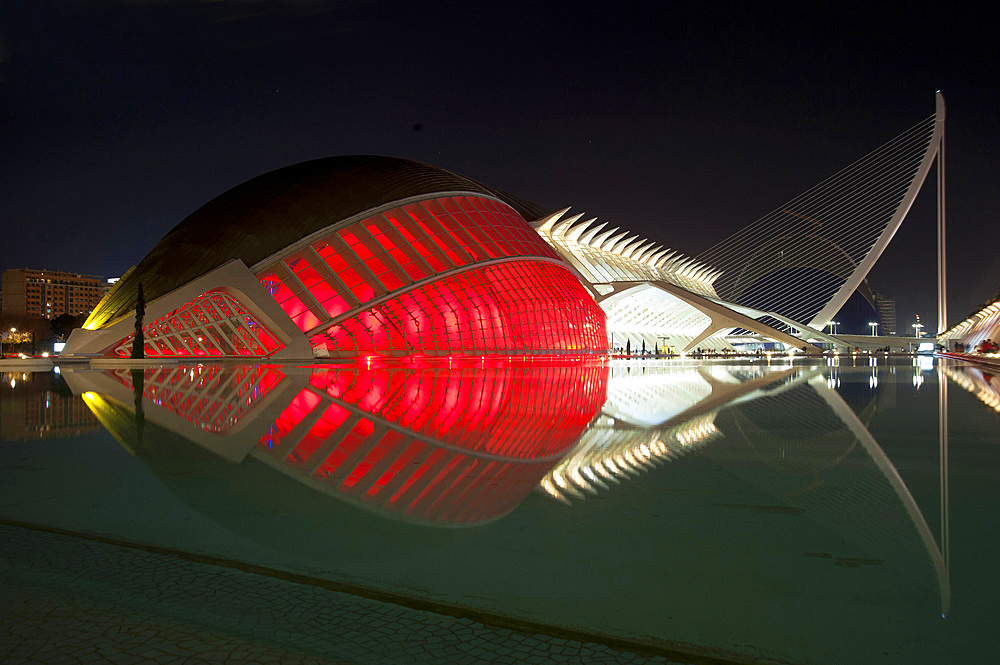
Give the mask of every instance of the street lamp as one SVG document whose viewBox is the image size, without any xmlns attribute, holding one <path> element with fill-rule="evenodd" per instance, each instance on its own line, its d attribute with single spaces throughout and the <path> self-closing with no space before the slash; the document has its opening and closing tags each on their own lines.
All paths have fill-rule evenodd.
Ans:
<svg viewBox="0 0 1000 665">
<path fill-rule="evenodd" d="M 871 327 L 872 331 L 872 337 L 876 336 L 876 330 L 879 324 L 876 322 L 870 322 L 868 325 Z"/>
<path fill-rule="evenodd" d="M 839 324 L 839 322 L 833 321 L 829 321 L 827 325 L 831 328 L 831 330 L 832 334 L 836 335 L 836 328 Z"/>
<path fill-rule="evenodd" d="M 917 338 L 921 338 L 921 334 L 920 330 L 923 326 L 923 324 L 919 323 L 919 322 L 912 325 L 912 326 L 915 330 L 915 335 Z"/>
</svg>

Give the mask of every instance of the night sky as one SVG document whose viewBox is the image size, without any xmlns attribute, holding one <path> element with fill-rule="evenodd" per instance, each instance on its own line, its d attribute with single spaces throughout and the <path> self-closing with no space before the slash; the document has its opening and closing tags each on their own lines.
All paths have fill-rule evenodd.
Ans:
<svg viewBox="0 0 1000 665">
<path fill-rule="evenodd" d="M 693 256 L 934 113 L 934 90 L 942 89 L 948 104 L 947 145 L 950 322 L 954 324 L 1000 288 L 999 162 L 997 37 L 985 15 L 944 3 L 932 12 L 915 3 L 706 3 L 406 2 L 291 0 L 60 0 L 0 0 L 0 225 L 0 267 L 49 268 L 115 277 L 134 264 L 172 227 L 214 196 L 258 174 L 308 159 L 345 154 L 380 154 L 410 158 L 445 167 L 541 204 L 596 215 Z M 918 312 L 930 331 L 936 322 L 934 173 L 870 279 L 875 289 L 897 300 L 898 326 L 906 331 Z"/>
</svg>

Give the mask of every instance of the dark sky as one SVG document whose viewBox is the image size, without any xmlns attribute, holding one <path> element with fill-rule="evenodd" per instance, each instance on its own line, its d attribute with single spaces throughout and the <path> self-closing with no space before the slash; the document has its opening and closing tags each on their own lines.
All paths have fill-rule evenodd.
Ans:
<svg viewBox="0 0 1000 665">
<path fill-rule="evenodd" d="M 935 89 L 942 89 L 948 102 L 947 145 L 950 321 L 954 323 L 1000 287 L 998 74 L 999 48 L 988 17 L 951 2 L 930 12 L 917 3 L 761 3 L 409 2 L 290 0 L 0 0 L 0 226 L 0 269 L 28 266 L 116 276 L 140 259 L 167 231 L 209 199 L 258 174 L 307 159 L 343 154 L 385 154 L 416 159 L 459 172 L 550 207 L 569 206 L 624 226 L 686 253 L 697 254 L 933 113 Z M 936 321 L 933 176 L 870 279 L 875 289 L 897 299 L 900 328 L 908 328 L 917 312 L 931 329 Z"/>
</svg>

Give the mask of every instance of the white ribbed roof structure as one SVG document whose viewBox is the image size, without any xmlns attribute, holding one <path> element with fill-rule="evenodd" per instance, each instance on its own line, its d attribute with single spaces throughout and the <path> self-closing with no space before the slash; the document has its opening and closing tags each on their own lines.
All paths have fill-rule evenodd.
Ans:
<svg viewBox="0 0 1000 665">
<path fill-rule="evenodd" d="M 985 340 L 1000 341 L 1000 291 L 997 298 L 945 332 L 938 337 L 938 343 L 953 347 L 955 343 L 960 343 L 971 350 Z"/>
<path fill-rule="evenodd" d="M 732 349 L 726 336 L 745 331 L 798 348 L 809 348 L 808 339 L 840 343 L 821 331 L 861 284 L 898 229 L 920 189 L 941 146 L 944 126 L 944 102 L 939 92 L 935 113 L 834 175 L 696 257 L 687 256 L 621 228 L 579 214 L 567 216 L 568 208 L 533 222 L 531 226 L 573 266 L 606 313 L 611 348 L 652 349 L 656 346 L 682 352 L 701 347 L 708 349 Z"/>
<path fill-rule="evenodd" d="M 683 352 L 701 346 L 711 349 L 732 349 L 723 336 L 736 328 L 742 328 L 798 348 L 810 347 L 800 339 L 754 320 L 764 314 L 730 308 L 718 298 L 713 285 L 721 273 L 702 262 L 615 227 L 610 228 L 593 218 L 580 222 L 581 214 L 565 217 L 568 207 L 532 223 L 537 232 L 572 266 L 606 313 L 611 347 L 653 350 L 657 346 Z"/>
</svg>

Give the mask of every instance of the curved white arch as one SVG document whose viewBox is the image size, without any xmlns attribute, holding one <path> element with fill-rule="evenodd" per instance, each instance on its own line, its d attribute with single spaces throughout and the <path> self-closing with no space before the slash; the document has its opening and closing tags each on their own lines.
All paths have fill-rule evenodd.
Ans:
<svg viewBox="0 0 1000 665">
<path fill-rule="evenodd" d="M 903 199 L 875 244 L 860 263 L 852 275 L 845 282 L 832 298 L 809 322 L 809 326 L 821 328 L 834 317 L 868 273 L 890 242 L 912 205 L 924 182 L 934 160 L 937 156 L 943 137 L 945 118 L 945 108 L 944 99 L 940 91 L 936 93 L 935 124 L 932 136 L 919 167 Z"/>
</svg>

